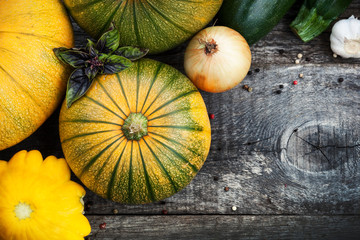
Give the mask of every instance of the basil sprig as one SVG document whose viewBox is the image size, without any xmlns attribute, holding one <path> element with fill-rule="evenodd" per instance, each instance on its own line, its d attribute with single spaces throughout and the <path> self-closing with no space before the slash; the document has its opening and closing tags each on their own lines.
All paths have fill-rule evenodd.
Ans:
<svg viewBox="0 0 360 240">
<path fill-rule="evenodd" d="M 66 95 L 66 104 L 68 108 L 77 100 L 83 96 L 91 86 L 95 77 L 99 74 L 115 74 L 130 67 L 133 61 L 140 59 L 148 53 L 148 49 L 129 46 L 120 46 L 120 33 L 111 23 L 109 30 L 102 35 L 96 43 L 88 39 L 88 42 L 85 48 L 67 48 L 63 47 L 52 49 L 59 60 L 75 68 L 68 80 Z"/>
</svg>

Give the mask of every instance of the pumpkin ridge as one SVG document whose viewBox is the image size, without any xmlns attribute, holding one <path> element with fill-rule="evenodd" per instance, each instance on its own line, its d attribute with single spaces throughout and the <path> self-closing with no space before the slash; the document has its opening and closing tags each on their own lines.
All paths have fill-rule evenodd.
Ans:
<svg viewBox="0 0 360 240">
<path fill-rule="evenodd" d="M 31 33 L 20 32 L 4 31 L 0 31 L 0 35 L 1 33 L 10 34 L 15 34 L 28 36 L 35 37 L 40 39 L 44 39 L 56 44 L 57 45 L 61 46 L 65 44 L 62 42 L 53 40 L 50 36 L 43 35 L 39 35 Z"/>
<path fill-rule="evenodd" d="M 110 16 L 107 22 L 105 23 L 100 31 L 100 33 L 102 33 L 106 32 L 106 31 L 109 27 L 115 16 L 122 3 L 119 3 L 115 8 L 115 9 Z M 98 38 L 102 35 L 95 37 Z"/>
<path fill-rule="evenodd" d="M 61 143 L 65 143 L 74 139 L 82 137 L 90 136 L 96 134 L 102 133 L 106 133 L 115 131 L 119 131 L 116 129 L 112 129 L 110 130 L 104 130 L 100 131 L 90 132 L 85 133 L 76 135 L 69 138 L 65 139 L 62 141 L 61 142 Z"/>
<path fill-rule="evenodd" d="M 102 89 L 103 91 L 107 96 L 113 103 L 121 112 L 126 118 L 128 116 L 125 113 L 120 107 L 117 103 L 111 96 L 104 86 L 102 85 L 100 81 L 98 81 L 98 83 Z M 126 119 L 122 118 L 123 121 L 126 121 L 124 120 Z"/>
<path fill-rule="evenodd" d="M 148 113 L 148 117 L 150 116 L 159 110 L 168 105 L 176 101 L 177 100 L 187 96 L 193 93 L 195 93 L 199 91 L 195 89 L 193 90 L 192 90 L 188 92 L 183 93 L 172 99 L 166 102 L 160 106 L 152 112 L 149 115 Z"/>
<path fill-rule="evenodd" d="M 137 67 L 137 72 L 136 83 L 137 81 L 136 86 L 136 111 L 137 113 L 139 99 L 139 95 L 140 83 L 140 64 L 138 64 Z"/>
<path fill-rule="evenodd" d="M 119 75 L 120 74 L 116 74 L 119 84 L 121 88 L 122 94 L 123 92 L 123 97 L 125 98 L 127 106 L 128 106 L 130 113 L 131 111 L 131 110 L 128 100 L 126 96 L 126 94 L 124 90 L 123 85 L 121 81 L 121 79 Z"/>
<path fill-rule="evenodd" d="M 175 150 L 166 144 L 154 138 L 152 138 L 152 139 L 160 144 L 169 150 L 177 157 L 184 162 L 190 165 L 192 169 L 196 172 L 200 171 L 199 170 L 198 168 L 197 170 L 197 167 L 190 163 L 190 161 L 183 156 L 183 155 L 179 153 Z"/>
<path fill-rule="evenodd" d="M 176 79 L 178 75 L 179 74 L 173 73 L 171 77 L 169 77 L 170 79 L 162 88 L 158 93 L 156 96 L 147 108 L 143 113 L 144 117 L 146 113 L 156 101 L 163 93 L 167 88 L 171 86 L 171 85 Z"/>
<path fill-rule="evenodd" d="M 93 157 L 91 159 L 83 168 L 80 174 L 79 175 L 80 179 L 83 175 L 83 174 L 87 172 L 93 164 L 97 161 L 99 157 L 105 153 L 108 149 L 118 141 L 122 139 L 125 136 L 123 135 L 116 139 L 111 143 L 109 144 L 97 154 Z"/>
<path fill-rule="evenodd" d="M 140 46 L 142 45 L 140 36 L 139 29 L 137 22 L 136 15 L 136 4 L 134 0 L 133 3 L 133 14 L 134 28 L 134 32 L 136 36 L 136 40 L 137 44 L 135 45 Z"/>
<path fill-rule="evenodd" d="M 157 133 L 153 132 L 150 134 L 158 136 L 168 141 L 176 144 L 179 145 L 185 149 L 189 150 L 189 151 L 198 156 L 202 156 L 199 153 L 193 150 L 188 148 L 181 143 L 173 139 L 169 138 Z M 154 138 L 153 136 L 150 137 Z"/>
<path fill-rule="evenodd" d="M 71 120 L 62 120 L 58 122 L 61 123 L 98 123 L 114 125 L 121 127 L 122 127 L 122 125 L 114 122 L 111 122 L 99 120 L 94 120 L 78 119 L 75 119 Z"/>
<path fill-rule="evenodd" d="M 149 175 L 147 171 L 146 166 L 142 153 L 139 141 L 137 141 L 140 155 L 142 162 L 144 174 L 146 185 L 148 189 L 149 197 L 151 201 L 151 202 L 155 201 L 155 194 L 152 186 L 150 182 Z"/>
<path fill-rule="evenodd" d="M 185 33 L 192 35 L 193 33 L 185 29 L 179 25 L 175 23 L 171 20 L 158 9 L 151 3 L 147 0 L 145 0 L 154 11 L 155 11 L 166 21 L 174 26 L 178 29 Z"/>
<path fill-rule="evenodd" d="M 104 140 L 99 143 L 98 143 L 95 145 L 94 145 L 88 149 L 84 150 L 84 152 L 82 152 L 78 155 L 74 157 L 76 158 L 73 159 L 76 159 L 82 156 L 90 151 L 95 148 L 101 145 L 102 144 L 103 144 L 112 139 L 119 136 L 121 134 L 117 134 L 117 135 L 112 136 Z"/>
<path fill-rule="evenodd" d="M 148 122 L 158 119 L 165 117 L 181 112 L 191 110 L 191 108 L 189 107 L 180 109 L 164 114 L 163 114 L 159 116 L 148 119 Z"/>
<path fill-rule="evenodd" d="M 123 138 L 113 149 L 107 158 L 104 162 L 102 166 L 102 168 L 101 166 L 97 173 L 95 179 L 99 179 L 105 167 L 109 161 L 115 151 L 117 150 L 121 143 L 125 141 L 126 139 L 127 138 Z"/>
<path fill-rule="evenodd" d="M 23 92 L 37 105 L 39 109 L 37 110 L 39 110 L 44 113 L 44 112 L 37 100 L 35 100 L 33 96 L 29 93 L 25 87 L 23 86 L 11 75 L 0 65 L 0 70 L 2 70 L 21 90 Z"/>
<path fill-rule="evenodd" d="M 119 115 L 107 107 L 103 104 L 96 100 L 92 98 L 87 95 L 84 95 L 83 98 L 85 98 L 91 101 L 102 108 L 105 109 L 113 114 L 119 118 L 124 121 L 124 118 L 123 118 Z"/>
<path fill-rule="evenodd" d="M 163 149 L 158 146 L 160 144 L 155 144 L 153 140 L 151 139 L 155 139 L 151 136 L 149 136 L 149 143 L 151 140 L 151 142 L 156 148 L 158 150 L 161 152 L 163 152 Z M 184 169 L 177 165 L 176 166 L 177 170 L 181 172 L 182 174 L 187 175 L 188 175 L 188 172 Z M 169 155 L 164 154 L 167 159 L 172 163 L 176 163 L 173 158 L 168 156 Z M 181 188 L 181 186 L 178 187 Z"/>
<path fill-rule="evenodd" d="M 151 15 L 145 7 L 143 3 L 144 2 L 139 1 L 139 5 L 141 5 L 143 7 L 145 15 L 146 14 L 148 18 L 149 19 L 156 30 L 159 36 L 162 36 L 162 38 L 169 42 L 171 42 L 171 38 L 166 35 L 168 34 L 164 34 L 164 33 L 163 29 L 159 26 L 160 25 L 156 23 L 151 16 Z"/>
<path fill-rule="evenodd" d="M 185 130 L 194 131 L 203 131 L 203 128 L 198 126 L 191 127 L 187 126 L 170 125 L 149 125 L 148 128 L 152 127 L 155 128 L 172 128 Z"/>
<path fill-rule="evenodd" d="M 118 170 L 119 165 L 126 148 L 128 141 L 126 141 L 125 145 L 115 165 L 114 169 L 110 178 L 110 180 L 107 189 L 108 189 L 107 193 L 107 197 L 110 199 L 112 199 L 114 186 L 115 177 Z"/>
<path fill-rule="evenodd" d="M 135 141 L 131 141 L 130 159 L 129 166 L 129 172 L 128 189 L 128 202 L 131 202 L 133 189 L 131 186 L 132 186 L 132 168 L 133 152 L 133 142 Z"/>
<path fill-rule="evenodd" d="M 162 63 L 158 64 L 157 69 L 156 67 L 155 73 L 148 90 L 147 93 L 146 97 L 145 97 L 143 105 L 140 111 L 141 112 L 143 112 L 143 109 L 147 101 L 148 97 L 155 82 L 158 77 L 159 72 L 160 72 L 164 65 L 165 64 Z"/>
<path fill-rule="evenodd" d="M 174 190 L 174 192 L 177 192 L 179 190 L 177 186 L 176 186 L 174 181 L 171 177 L 169 173 L 166 169 L 165 167 L 157 156 L 156 154 L 146 141 L 147 140 L 143 139 L 148 148 L 151 152 L 161 169 L 162 169 L 166 176 L 169 180 Z"/>
</svg>

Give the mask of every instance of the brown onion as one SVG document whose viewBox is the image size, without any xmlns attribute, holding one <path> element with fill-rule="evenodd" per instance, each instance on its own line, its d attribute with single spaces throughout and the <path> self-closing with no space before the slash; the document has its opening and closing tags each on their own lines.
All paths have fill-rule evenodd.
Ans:
<svg viewBox="0 0 360 240">
<path fill-rule="evenodd" d="M 185 52 L 184 62 L 185 72 L 192 82 L 200 89 L 209 92 L 224 92 L 234 87 L 242 81 L 247 74 L 251 64 L 251 52 L 248 44 L 244 38 L 236 31 L 230 28 L 222 26 L 214 26 L 204 29 L 194 36 L 190 42 Z"/>
</svg>

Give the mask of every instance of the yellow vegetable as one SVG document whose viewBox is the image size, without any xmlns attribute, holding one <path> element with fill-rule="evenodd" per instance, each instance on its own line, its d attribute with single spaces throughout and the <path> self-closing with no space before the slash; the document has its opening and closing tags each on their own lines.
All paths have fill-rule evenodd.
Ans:
<svg viewBox="0 0 360 240">
<path fill-rule="evenodd" d="M 65 92 L 69 69 L 58 60 L 53 52 L 53 48 L 64 47 L 71 47 L 73 43 L 72 25 L 60 0 L 0 0 L 0 124 L 0 150 L 8 148 L 25 139 L 38 129 L 53 112 L 62 100 Z"/>
<path fill-rule="evenodd" d="M 0 240 L 74 240 L 81 239 L 90 233 L 91 229 L 88 221 L 83 214 L 83 203 L 82 199 L 85 194 L 85 191 L 82 186 L 70 180 L 70 170 L 64 159 L 58 159 L 53 156 L 47 157 L 44 161 L 40 152 L 35 150 L 28 152 L 24 150 L 15 154 L 9 162 L 0 160 Z"/>
</svg>

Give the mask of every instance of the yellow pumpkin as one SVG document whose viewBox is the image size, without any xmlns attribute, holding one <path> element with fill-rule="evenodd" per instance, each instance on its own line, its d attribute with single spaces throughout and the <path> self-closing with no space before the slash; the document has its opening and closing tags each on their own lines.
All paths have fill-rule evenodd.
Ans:
<svg viewBox="0 0 360 240">
<path fill-rule="evenodd" d="M 70 180 L 70 170 L 65 160 L 51 156 L 47 157 L 44 161 L 40 152 L 35 150 L 28 152 L 23 150 L 14 155 L 9 162 L 0 160 L 0 240 L 74 240 L 81 239 L 90 233 L 91 229 L 88 221 L 83 214 L 83 203 L 82 199 L 85 194 L 85 190 L 78 184 Z"/>
<path fill-rule="evenodd" d="M 205 161 L 210 148 L 211 136 L 210 124 L 205 104 L 200 93 L 190 80 L 177 70 L 168 65 L 150 59 L 141 59 L 124 71 L 113 75 L 101 76 L 95 79 L 93 85 L 88 91 L 85 96 L 77 101 L 69 109 L 64 102 L 60 115 L 60 136 L 65 157 L 72 170 L 88 188 L 101 196 L 119 202 L 137 204 L 157 201 L 170 196 L 181 190 L 190 182 L 200 169 Z"/>
<path fill-rule="evenodd" d="M 73 43 L 72 27 L 65 10 L 59 0 L 0 0 L 0 104 L 0 150 L 7 148 L 21 141 L 33 133 L 51 114 L 56 108 L 62 99 L 69 74 L 53 53 L 53 48 L 60 47 L 72 47 Z"/>
</svg>

